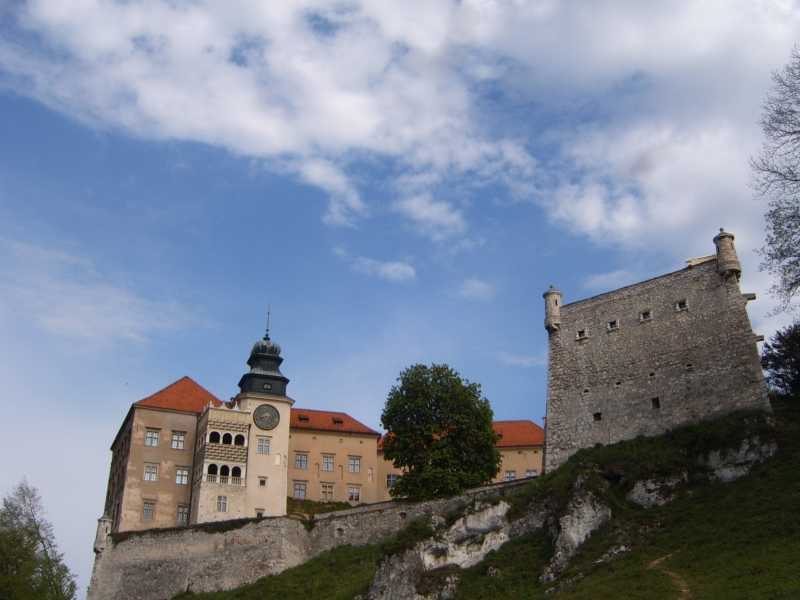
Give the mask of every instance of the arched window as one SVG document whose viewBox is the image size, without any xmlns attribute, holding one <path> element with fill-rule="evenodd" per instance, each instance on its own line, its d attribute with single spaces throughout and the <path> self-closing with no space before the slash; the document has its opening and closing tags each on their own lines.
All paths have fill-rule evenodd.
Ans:
<svg viewBox="0 0 800 600">
<path fill-rule="evenodd" d="M 241 477 L 241 471 L 240 467 L 237 466 L 232 468 L 231 472 L 231 476 L 234 477 Z"/>
<path fill-rule="evenodd" d="M 220 468 L 219 474 L 223 477 L 227 477 L 230 473 L 229 467 L 224 465 Z"/>
<path fill-rule="evenodd" d="M 239 446 L 244 446 L 245 442 L 245 438 L 243 434 L 239 434 L 235 436 L 234 445 Z"/>
<path fill-rule="evenodd" d="M 232 443 L 232 435 L 229 433 L 225 433 L 222 438 L 222 444 L 229 445 L 233 444 Z"/>
<path fill-rule="evenodd" d="M 209 439 L 209 443 L 213 443 L 217 444 L 220 443 L 220 433 L 215 431 L 214 431 L 210 433 Z"/>
<path fill-rule="evenodd" d="M 207 470 L 207 475 L 206 480 L 211 483 L 216 482 L 217 478 L 218 468 L 216 464 L 209 464 Z"/>
</svg>

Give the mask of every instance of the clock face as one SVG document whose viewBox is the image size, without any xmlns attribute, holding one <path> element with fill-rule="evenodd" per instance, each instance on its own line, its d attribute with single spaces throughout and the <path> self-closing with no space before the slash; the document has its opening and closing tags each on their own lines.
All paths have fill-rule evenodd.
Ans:
<svg viewBox="0 0 800 600">
<path fill-rule="evenodd" d="M 280 418 L 278 410 L 274 407 L 264 403 L 256 408 L 253 414 L 254 421 L 257 427 L 264 430 L 270 430 L 275 428 L 279 424 Z"/>
</svg>

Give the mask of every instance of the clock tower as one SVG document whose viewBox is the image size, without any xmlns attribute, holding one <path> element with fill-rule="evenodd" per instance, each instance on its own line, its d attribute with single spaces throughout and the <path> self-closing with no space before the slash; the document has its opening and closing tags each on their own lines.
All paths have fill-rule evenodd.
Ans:
<svg viewBox="0 0 800 600">
<path fill-rule="evenodd" d="M 289 379 L 281 373 L 280 366 L 283 361 L 280 346 L 271 340 L 268 328 L 266 334 L 253 345 L 247 363 L 250 368 L 239 380 L 240 393 L 234 398 L 236 409 L 249 414 L 249 430 L 246 486 L 247 490 L 246 516 L 274 516 L 286 514 L 286 501 L 288 489 L 287 473 L 289 449 L 290 411 L 294 401 L 285 394 Z"/>
</svg>

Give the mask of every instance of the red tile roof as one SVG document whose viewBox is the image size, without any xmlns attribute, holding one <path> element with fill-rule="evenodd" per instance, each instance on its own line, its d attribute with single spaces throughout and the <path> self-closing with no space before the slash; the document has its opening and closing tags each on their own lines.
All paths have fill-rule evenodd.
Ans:
<svg viewBox="0 0 800 600">
<path fill-rule="evenodd" d="M 210 402 L 216 407 L 223 403 L 212 394 L 189 377 L 185 376 L 161 390 L 135 403 L 134 406 L 169 409 L 184 412 L 201 413 Z"/>
<path fill-rule="evenodd" d="M 537 446 L 544 444 L 544 430 L 531 420 L 511 420 L 509 421 L 493 421 L 493 430 L 501 437 L 497 444 L 497 448 L 510 447 Z M 388 434 L 384 434 L 378 442 L 378 450 L 382 451 L 385 438 Z"/>
<path fill-rule="evenodd" d="M 544 445 L 544 430 L 534 422 L 529 420 L 508 420 L 506 421 L 494 421 L 493 424 L 494 431 L 501 436 L 497 444 L 498 448 L 510 447 L 533 446 Z"/>
<path fill-rule="evenodd" d="M 291 408 L 290 427 L 295 429 L 354 433 L 381 436 L 378 432 L 372 429 L 345 413 L 339 412 Z"/>
</svg>

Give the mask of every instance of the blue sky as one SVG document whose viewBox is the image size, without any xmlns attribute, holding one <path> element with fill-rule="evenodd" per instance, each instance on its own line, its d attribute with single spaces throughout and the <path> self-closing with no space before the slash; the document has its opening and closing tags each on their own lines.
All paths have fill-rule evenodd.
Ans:
<svg viewBox="0 0 800 600">
<path fill-rule="evenodd" d="M 654 8 L 643 3 L 373 3 L 125 2 L 11 2 L 0 9 L 0 369 L 6 417 L 0 425 L 4 453 L 19 457 L 0 474 L 0 492 L 25 476 L 40 489 L 68 561 L 85 586 L 90 569 L 94 521 L 102 510 L 110 443 L 130 403 L 187 374 L 224 399 L 234 395 L 251 343 L 263 333 L 265 305 L 273 306 L 273 336 L 283 347 L 291 394 L 303 407 L 345 410 L 377 429 L 385 395 L 401 369 L 416 362 L 446 362 L 482 386 L 498 417 L 541 420 L 545 410 L 546 352 L 541 293 L 553 282 L 572 300 L 681 267 L 684 259 L 713 252 L 712 236 L 720 225 L 734 232 L 744 268 L 743 290 L 760 294 L 750 313 L 757 331 L 770 335 L 787 317 L 771 316 L 770 280 L 757 270 L 763 208 L 749 190 L 748 158 L 760 148 L 758 117 L 771 72 L 787 61 L 798 32 L 798 8 L 791 2 L 678 2 Z"/>
</svg>

